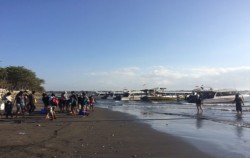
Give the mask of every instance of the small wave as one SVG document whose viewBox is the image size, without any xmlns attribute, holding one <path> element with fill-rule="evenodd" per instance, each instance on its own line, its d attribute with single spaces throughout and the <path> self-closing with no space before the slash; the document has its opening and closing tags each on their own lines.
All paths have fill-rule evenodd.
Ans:
<svg viewBox="0 0 250 158">
<path fill-rule="evenodd" d="M 250 128 L 250 125 L 246 123 L 242 122 L 236 122 L 222 121 L 217 121 L 217 122 L 225 124 L 239 127 Z M 216 122 L 216 121 L 215 120 L 215 122 Z"/>
<path fill-rule="evenodd" d="M 174 113 L 162 113 L 156 112 L 157 114 L 161 114 L 173 116 L 177 116 L 193 119 L 199 119 L 211 121 L 224 124 L 229 125 L 235 126 L 239 127 L 250 128 L 250 124 L 243 122 L 224 120 L 223 120 L 220 118 L 205 116 L 201 114 L 190 114 Z"/>
</svg>

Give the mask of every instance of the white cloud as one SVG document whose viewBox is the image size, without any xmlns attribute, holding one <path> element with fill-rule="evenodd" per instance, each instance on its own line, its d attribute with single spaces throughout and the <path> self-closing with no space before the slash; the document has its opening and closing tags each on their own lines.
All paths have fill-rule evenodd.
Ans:
<svg viewBox="0 0 250 158">
<path fill-rule="evenodd" d="M 188 75 L 185 74 L 174 70 L 168 69 L 162 66 L 157 66 L 159 67 L 153 67 L 149 69 L 151 69 L 147 75 L 154 77 L 161 77 L 176 78 L 182 78 Z"/>
<path fill-rule="evenodd" d="M 210 76 L 217 76 L 229 73 L 239 72 L 243 72 L 250 71 L 250 67 L 244 66 L 240 67 L 236 67 L 220 68 L 195 68 L 191 69 L 191 76 L 195 77 L 195 78 L 199 77 Z"/>
<path fill-rule="evenodd" d="M 122 77 L 135 76 L 139 71 L 140 73 L 140 69 L 136 67 L 129 67 L 127 68 L 119 69 L 111 71 L 101 72 L 92 72 L 91 75 L 94 76 L 124 76 Z"/>
<path fill-rule="evenodd" d="M 92 72 L 89 76 L 85 76 L 80 79 L 81 83 L 79 82 L 77 86 L 82 88 L 80 89 L 96 90 L 100 89 L 105 90 L 121 90 L 125 88 L 132 89 L 140 89 L 145 88 L 144 84 L 146 84 L 146 88 L 160 87 L 164 87 L 168 89 L 192 89 L 196 86 L 204 85 L 209 86 L 215 88 L 227 88 L 246 89 L 250 89 L 250 67 L 246 66 L 238 67 L 224 67 L 216 68 L 218 67 L 208 68 L 205 67 L 201 68 L 184 68 L 180 69 L 174 68 L 168 68 L 161 66 L 156 66 L 154 67 L 144 67 L 146 68 L 132 67 L 118 69 L 102 72 Z M 83 86 L 80 85 L 83 84 Z"/>
</svg>

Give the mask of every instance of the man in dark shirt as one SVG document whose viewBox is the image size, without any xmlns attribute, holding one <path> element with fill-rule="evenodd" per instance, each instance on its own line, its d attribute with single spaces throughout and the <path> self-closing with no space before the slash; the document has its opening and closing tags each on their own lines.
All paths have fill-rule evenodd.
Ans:
<svg viewBox="0 0 250 158">
<path fill-rule="evenodd" d="M 242 105 L 244 105 L 244 103 L 241 97 L 239 97 L 239 94 L 236 94 L 234 101 L 235 104 L 236 102 L 236 110 L 238 114 L 240 112 L 242 115 Z"/>
<path fill-rule="evenodd" d="M 29 95 L 29 115 L 30 113 L 31 115 L 32 111 L 33 113 L 36 108 L 35 104 L 36 100 L 34 94 L 35 96 L 35 91 L 31 91 L 33 92 Z"/>
<path fill-rule="evenodd" d="M 201 112 L 199 111 L 203 112 L 202 103 L 201 96 L 198 94 L 197 93 L 196 99 L 197 113 Z"/>
</svg>

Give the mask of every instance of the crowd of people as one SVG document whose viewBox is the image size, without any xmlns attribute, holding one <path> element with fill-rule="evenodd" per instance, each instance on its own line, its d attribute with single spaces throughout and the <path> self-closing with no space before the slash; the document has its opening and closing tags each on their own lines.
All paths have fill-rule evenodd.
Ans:
<svg viewBox="0 0 250 158">
<path fill-rule="evenodd" d="M 48 93 L 43 93 L 42 96 L 42 101 L 44 105 L 44 109 L 41 109 L 41 113 L 46 114 L 45 119 L 49 119 L 53 120 L 56 119 L 56 109 L 59 108 L 59 111 L 63 113 L 68 113 L 72 115 L 77 115 L 77 114 L 85 116 L 88 116 L 89 112 L 88 113 L 89 110 L 94 111 L 95 98 L 92 96 L 89 97 L 83 92 L 79 95 L 72 91 L 70 96 L 65 92 L 64 92 L 59 96 L 55 96 L 54 92 L 50 95 L 46 94 Z M 21 116 L 25 117 L 25 113 L 30 115 L 35 111 L 36 107 L 37 100 L 35 96 L 36 91 L 31 91 L 33 92 L 29 93 L 26 91 L 19 91 L 15 96 L 14 98 L 11 92 L 8 92 L 1 98 L 3 102 L 4 106 L 2 110 L 4 110 L 4 114 L 7 118 L 11 117 L 12 119 L 15 114 L 16 117 Z M 16 107 L 16 111 L 14 113 L 13 110 L 14 107 Z"/>
<path fill-rule="evenodd" d="M 33 91 L 30 93 L 29 93 L 26 91 L 20 91 L 20 92 L 16 94 L 14 98 L 13 99 L 12 94 L 11 92 L 7 92 L 2 98 L 4 106 L 5 107 L 3 107 L 6 118 L 10 118 L 9 117 L 13 118 L 14 113 L 16 116 L 20 114 L 24 116 L 25 112 L 26 113 L 32 114 L 36 108 L 35 103 L 36 105 L 37 101 L 35 97 L 35 91 Z M 13 107 L 16 106 L 16 111 L 17 112 L 13 113 Z"/>
<path fill-rule="evenodd" d="M 57 98 L 53 92 L 50 96 L 48 94 L 44 93 L 43 94 L 42 100 L 44 105 L 44 109 L 46 114 L 46 119 L 52 119 L 50 120 L 56 119 L 56 115 L 55 111 L 56 107 L 59 107 L 59 111 L 63 113 L 64 112 L 68 113 L 72 115 L 77 115 L 77 114 L 85 116 L 88 116 L 88 111 L 94 111 L 94 108 L 95 100 L 93 96 L 88 97 L 86 94 L 86 93 L 83 92 L 79 95 L 72 91 L 70 96 L 68 98 L 68 94 L 65 92 L 61 93 L 60 97 Z"/>
<path fill-rule="evenodd" d="M 88 116 L 88 111 L 94 111 L 94 108 L 95 100 L 93 96 L 88 97 L 85 92 L 80 93 L 82 94 L 76 94 L 73 90 L 70 95 L 70 96 L 65 92 L 61 93 L 61 96 L 55 96 L 54 92 L 50 95 L 46 94 L 48 93 L 43 93 L 42 96 L 42 101 L 44 105 L 44 108 L 40 111 L 45 114 L 47 114 L 46 115 L 45 119 L 49 119 L 53 120 L 56 119 L 56 110 L 58 106 L 60 112 L 63 113 L 68 113 L 72 115 L 78 115 Z M 37 101 L 35 95 L 35 90 L 30 93 L 26 91 L 20 91 L 20 92 L 16 94 L 14 99 L 13 100 L 11 92 L 7 92 L 2 98 L 4 102 L 4 113 L 6 117 L 7 118 L 11 117 L 12 119 L 14 114 L 17 116 L 20 115 L 24 117 L 25 113 L 32 114 L 35 110 Z M 243 99 L 238 95 L 240 94 L 236 94 L 235 98 L 233 102 L 234 102 L 236 106 L 236 110 L 238 114 L 242 114 L 242 105 L 244 105 Z M 203 112 L 202 103 L 203 105 L 201 96 L 198 93 L 196 96 L 196 102 L 197 111 L 198 113 Z M 13 107 L 16 106 L 16 112 L 13 113 Z"/>
</svg>

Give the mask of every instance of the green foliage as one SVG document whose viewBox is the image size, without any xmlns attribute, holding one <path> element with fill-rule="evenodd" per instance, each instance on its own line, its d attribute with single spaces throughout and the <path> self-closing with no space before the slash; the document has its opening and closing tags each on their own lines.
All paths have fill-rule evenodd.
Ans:
<svg viewBox="0 0 250 158">
<path fill-rule="evenodd" d="M 22 66 L 11 66 L 4 68 L 0 68 L 0 87 L 10 90 L 19 90 L 24 89 L 22 90 L 27 90 L 44 91 L 44 89 L 41 85 L 45 83 L 45 81 L 44 80 L 37 77 L 35 73 L 30 70 L 25 68 Z"/>
</svg>

